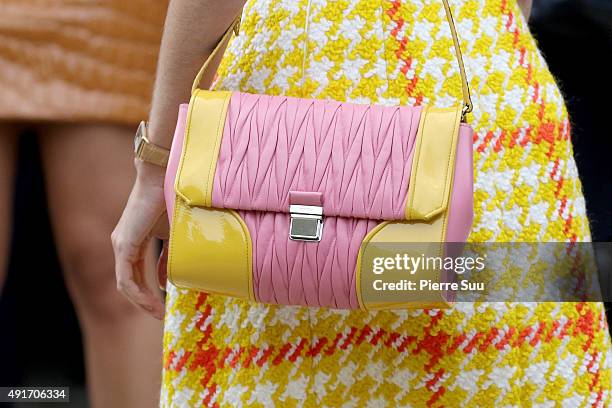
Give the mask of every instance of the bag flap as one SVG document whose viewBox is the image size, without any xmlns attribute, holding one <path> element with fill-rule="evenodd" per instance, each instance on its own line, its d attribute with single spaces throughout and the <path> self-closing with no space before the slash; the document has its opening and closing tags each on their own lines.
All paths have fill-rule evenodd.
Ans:
<svg viewBox="0 0 612 408">
<path fill-rule="evenodd" d="M 186 126 L 185 139 L 175 187 L 176 192 L 188 205 L 242 210 L 288 212 L 290 204 L 311 205 L 313 198 L 322 203 L 323 215 L 383 220 L 430 219 L 447 208 L 452 182 L 461 108 L 440 109 L 425 107 L 372 106 L 332 101 L 226 92 L 196 90 L 191 98 Z"/>
</svg>

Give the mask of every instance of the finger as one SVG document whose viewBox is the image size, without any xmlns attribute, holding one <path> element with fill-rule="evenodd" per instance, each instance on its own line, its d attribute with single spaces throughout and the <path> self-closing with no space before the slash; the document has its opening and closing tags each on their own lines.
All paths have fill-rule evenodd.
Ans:
<svg viewBox="0 0 612 408">
<path fill-rule="evenodd" d="M 147 238 L 142 244 L 140 248 L 140 253 L 137 262 L 132 264 L 132 268 L 134 275 L 134 281 L 141 292 L 146 294 L 154 303 L 155 314 L 159 318 L 163 318 L 165 307 L 165 295 L 159 291 L 156 283 L 157 279 L 156 269 L 149 263 L 144 261 L 148 255 L 152 255 L 154 251 L 150 251 L 151 247 L 151 238 Z"/>
<path fill-rule="evenodd" d="M 169 237 L 169 222 L 166 211 L 159 218 L 153 228 L 151 233 L 153 236 L 162 240 L 167 240 Z"/>
<path fill-rule="evenodd" d="M 164 309 L 166 295 L 165 292 L 165 285 L 160 287 L 160 277 L 163 283 L 165 283 L 166 277 L 165 269 L 167 261 L 167 242 L 162 241 L 166 248 L 162 248 L 161 255 L 158 247 L 157 240 L 149 236 L 143 243 L 140 248 L 141 252 L 138 258 L 138 262 L 133 265 L 134 277 L 135 282 L 141 290 L 154 295 L 158 305 L 160 301 L 162 305 L 162 313 Z M 146 262 L 153 260 L 152 256 L 158 258 L 156 263 Z M 158 270 L 161 270 L 163 276 L 159 277 Z M 160 257 L 163 265 L 159 265 Z M 151 245 L 154 241 L 155 245 Z M 166 216 L 162 215 L 162 218 Z"/>
<path fill-rule="evenodd" d="M 147 286 L 139 277 L 140 274 L 133 269 L 141 267 L 131 262 L 124 255 L 120 254 L 116 258 L 117 287 L 130 301 L 151 315 L 159 319 L 163 319 L 164 311 L 164 306 L 162 300 L 161 294 L 152 292 Z"/>
<path fill-rule="evenodd" d="M 164 214 L 163 191 L 158 188 L 147 187 L 137 182 L 129 197 L 128 202 L 116 228 L 112 235 L 113 249 L 115 254 L 117 283 L 118 288 L 129 300 L 157 318 L 163 318 L 164 311 L 162 297 L 155 286 L 154 268 L 145 269 L 144 262 L 147 245 L 151 237 L 152 229 Z M 150 271 L 152 275 L 146 275 Z"/>
<path fill-rule="evenodd" d="M 163 243 L 162 251 L 158 260 L 157 265 L 157 276 L 159 288 L 163 291 L 166 291 L 167 279 L 167 270 L 168 248 L 168 240 L 164 240 Z"/>
</svg>

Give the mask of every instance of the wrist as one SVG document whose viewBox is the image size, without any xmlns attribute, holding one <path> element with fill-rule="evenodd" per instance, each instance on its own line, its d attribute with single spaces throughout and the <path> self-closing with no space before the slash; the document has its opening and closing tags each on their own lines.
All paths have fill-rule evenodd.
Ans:
<svg viewBox="0 0 612 408">
<path fill-rule="evenodd" d="M 136 169 L 137 177 L 137 182 L 145 184 L 151 184 L 161 186 L 163 186 L 163 182 L 165 177 L 165 172 L 166 168 L 135 158 L 134 163 Z"/>
<path fill-rule="evenodd" d="M 153 142 L 151 136 L 148 123 L 144 121 L 141 121 L 134 138 L 134 150 L 135 158 L 141 161 L 151 163 L 163 168 L 167 166 L 169 159 L 170 150 Z"/>
<path fill-rule="evenodd" d="M 149 141 L 154 144 L 160 147 L 165 149 L 170 150 L 170 146 L 172 141 L 173 129 L 167 129 L 163 126 L 159 126 L 159 121 L 155 120 L 150 120 L 147 124 L 147 136 Z M 166 137 L 170 134 L 170 138 Z"/>
</svg>

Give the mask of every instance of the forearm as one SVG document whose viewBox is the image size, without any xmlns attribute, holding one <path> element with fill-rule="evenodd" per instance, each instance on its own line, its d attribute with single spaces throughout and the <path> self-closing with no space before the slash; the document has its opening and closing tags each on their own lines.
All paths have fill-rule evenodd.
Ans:
<svg viewBox="0 0 612 408">
<path fill-rule="evenodd" d="M 149 137 L 153 143 L 166 147 L 170 146 L 178 112 L 179 104 L 189 101 L 192 82 L 201 65 L 214 47 L 223 33 L 240 11 L 244 0 L 172 0 L 168 9 L 160 50 L 149 121 Z M 202 84 L 210 81 L 213 72 L 209 72 Z"/>
<path fill-rule="evenodd" d="M 531 10 L 532 6 L 532 0 L 518 0 L 518 3 L 524 16 L 526 20 L 529 20 Z"/>
</svg>

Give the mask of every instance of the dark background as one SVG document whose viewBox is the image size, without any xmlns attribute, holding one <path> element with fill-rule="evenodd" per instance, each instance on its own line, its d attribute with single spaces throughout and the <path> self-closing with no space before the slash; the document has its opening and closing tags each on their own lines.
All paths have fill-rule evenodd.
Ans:
<svg viewBox="0 0 612 408">
<path fill-rule="evenodd" d="M 0 385 L 54 385 L 71 387 L 71 401 L 78 406 L 85 405 L 83 358 L 78 324 L 64 286 L 53 243 L 46 209 L 42 177 L 34 135 L 24 133 L 21 142 L 16 192 L 13 245 L 5 291 L 0 298 Z M 594 241 L 612 241 L 612 133 L 610 129 L 612 86 L 612 0 L 536 1 L 531 27 L 549 64 L 566 98 L 572 121 L 575 154 L 583 184 Z"/>
</svg>

